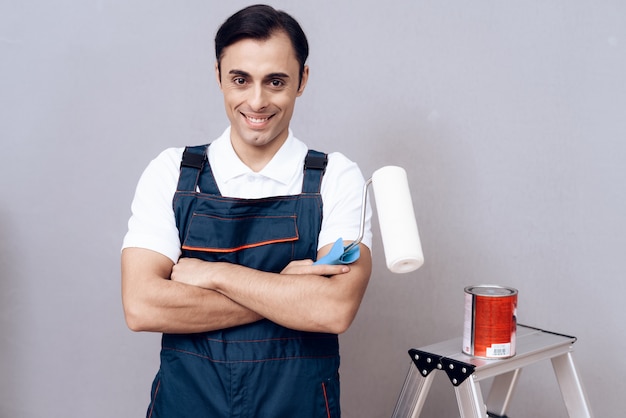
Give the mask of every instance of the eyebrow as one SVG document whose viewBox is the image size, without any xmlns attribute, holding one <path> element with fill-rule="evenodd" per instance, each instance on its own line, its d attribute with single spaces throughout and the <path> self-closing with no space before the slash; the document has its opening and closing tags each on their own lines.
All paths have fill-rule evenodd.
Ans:
<svg viewBox="0 0 626 418">
<path fill-rule="evenodd" d="M 229 71 L 229 74 L 242 76 L 247 77 L 251 76 L 250 75 L 250 74 L 244 71 L 240 70 L 234 70 L 234 69 Z"/>
<path fill-rule="evenodd" d="M 280 72 L 274 72 L 276 73 L 271 73 L 264 76 L 264 79 L 269 79 L 280 78 L 289 79 L 290 77 L 288 74 Z M 245 77 L 249 77 L 252 76 L 248 72 L 241 70 L 234 69 L 229 71 L 229 74 L 234 75 Z"/>
<path fill-rule="evenodd" d="M 289 79 L 290 77 L 288 74 L 284 73 L 276 72 L 278 73 L 272 73 L 268 74 L 265 78 L 282 78 Z"/>
</svg>

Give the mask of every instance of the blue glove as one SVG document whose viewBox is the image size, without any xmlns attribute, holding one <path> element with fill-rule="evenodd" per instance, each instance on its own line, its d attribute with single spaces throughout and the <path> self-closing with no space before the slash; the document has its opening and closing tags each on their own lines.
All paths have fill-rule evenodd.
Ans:
<svg viewBox="0 0 626 418">
<path fill-rule="evenodd" d="M 359 245 L 356 245 L 347 252 L 345 250 L 346 247 L 343 246 L 343 239 L 339 238 L 333 245 L 329 253 L 312 264 L 316 265 L 319 264 L 333 265 L 346 264 L 350 264 L 356 261 L 360 256 L 360 249 Z"/>
</svg>

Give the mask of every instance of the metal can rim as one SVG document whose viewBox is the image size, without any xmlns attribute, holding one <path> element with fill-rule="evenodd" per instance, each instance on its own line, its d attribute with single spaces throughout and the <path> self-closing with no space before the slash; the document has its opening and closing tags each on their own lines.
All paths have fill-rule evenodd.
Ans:
<svg viewBox="0 0 626 418">
<path fill-rule="evenodd" d="M 481 284 L 477 285 L 466 286 L 464 292 L 472 295 L 490 297 L 508 297 L 513 296 L 518 294 L 518 290 L 514 288 L 507 286 L 498 285 L 492 284 Z M 503 294 L 488 294 L 475 292 L 474 289 L 478 288 L 493 289 L 505 290 L 509 293 Z"/>
</svg>

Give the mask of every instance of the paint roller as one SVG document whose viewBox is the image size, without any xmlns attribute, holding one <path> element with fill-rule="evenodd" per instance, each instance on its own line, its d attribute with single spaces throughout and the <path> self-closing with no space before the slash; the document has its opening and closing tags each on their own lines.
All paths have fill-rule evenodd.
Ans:
<svg viewBox="0 0 626 418">
<path fill-rule="evenodd" d="M 364 234 L 368 186 L 372 183 L 375 198 L 382 241 L 387 267 L 393 273 L 407 273 L 418 269 L 424 262 L 423 254 L 406 172 L 402 167 L 394 166 L 385 166 L 375 171 L 372 176 L 364 185 L 361 212 L 361 219 L 359 236 L 355 241 L 344 247 L 342 237 L 337 240 L 327 255 L 318 260 L 313 264 L 349 264 L 360 258 L 359 246 Z"/>
</svg>

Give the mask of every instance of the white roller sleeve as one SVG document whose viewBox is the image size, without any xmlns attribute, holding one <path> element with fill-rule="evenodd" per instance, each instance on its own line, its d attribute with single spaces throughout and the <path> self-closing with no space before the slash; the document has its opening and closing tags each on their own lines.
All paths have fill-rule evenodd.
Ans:
<svg viewBox="0 0 626 418">
<path fill-rule="evenodd" d="M 416 270 L 423 264 L 424 260 L 418 229 L 406 172 L 402 167 L 392 166 L 385 166 L 375 171 L 372 176 L 372 182 L 385 257 L 387 266 L 390 271 L 396 273 L 406 273 Z"/>
</svg>

